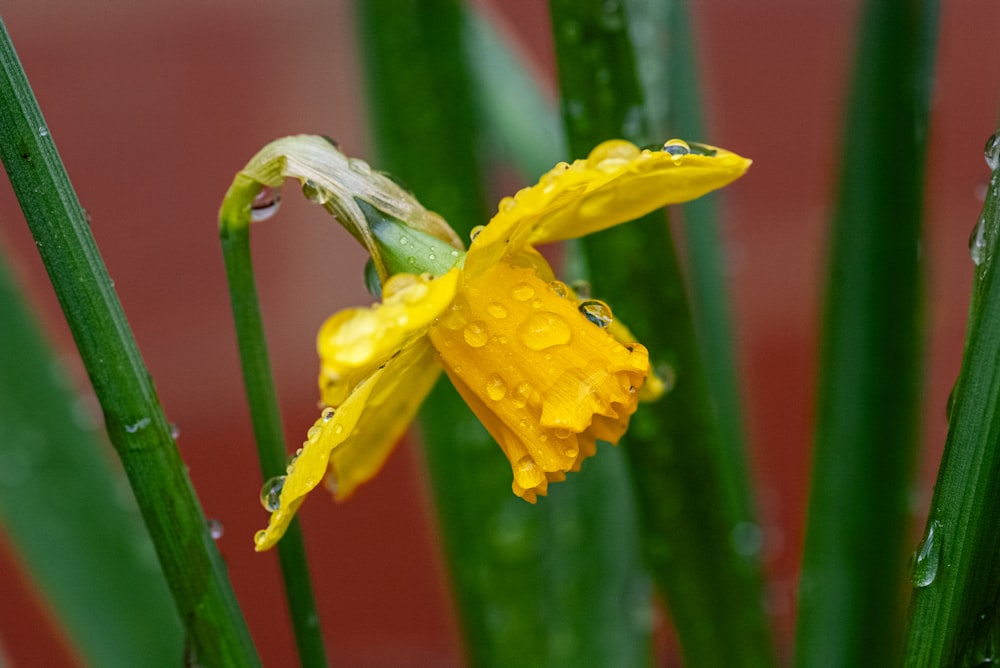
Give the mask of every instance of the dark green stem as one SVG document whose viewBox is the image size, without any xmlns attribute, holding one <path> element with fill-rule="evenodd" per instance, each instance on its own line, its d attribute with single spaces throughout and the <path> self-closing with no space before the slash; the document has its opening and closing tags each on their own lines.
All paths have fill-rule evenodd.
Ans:
<svg viewBox="0 0 1000 668">
<path fill-rule="evenodd" d="M 653 361 L 667 365 L 677 384 L 661 401 L 637 411 L 625 445 L 639 494 L 647 559 L 671 611 L 687 666 L 771 666 L 774 660 L 764 609 L 762 578 L 757 558 L 760 542 L 760 528 L 745 519 L 751 514 L 727 488 L 727 471 L 743 465 L 728 461 L 716 408 L 711 395 L 676 252 L 663 216 L 656 215 L 585 238 L 583 246 L 594 287 L 648 347 Z M 617 136 L 647 144 L 643 93 L 637 79 L 626 14 L 619 3 L 550 0 L 563 109 L 572 157 L 582 157 L 599 141 Z"/>
<path fill-rule="evenodd" d="M 0 154 L 103 410 L 109 436 L 124 465 L 188 635 L 193 660 L 206 666 L 251 666 L 260 664 L 221 561 L 150 379 L 81 208 L 6 31 L 0 23 Z"/>
<path fill-rule="evenodd" d="M 798 666 L 893 665 L 899 661 L 900 616 L 905 564 L 904 548 L 910 516 L 910 486 L 919 432 L 923 341 L 923 288 L 920 247 L 924 166 L 937 11 L 937 2 L 873 0 L 864 13 L 843 146 L 840 188 L 833 224 L 823 332 L 812 489 L 799 595 L 796 660 Z"/>
<path fill-rule="evenodd" d="M 248 225 L 231 225 L 222 220 L 220 234 L 246 391 L 249 405 L 263 480 L 285 474 L 287 455 L 277 397 L 270 365 L 262 319 L 253 272 Z M 326 666 L 327 662 L 315 599 L 311 583 L 303 538 L 299 521 L 294 519 L 277 547 L 287 600 L 301 665 L 308 668 Z"/>
</svg>

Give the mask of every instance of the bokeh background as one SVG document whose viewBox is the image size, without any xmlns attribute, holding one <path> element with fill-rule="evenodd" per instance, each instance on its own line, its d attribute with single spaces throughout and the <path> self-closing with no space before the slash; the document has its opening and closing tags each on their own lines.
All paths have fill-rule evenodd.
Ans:
<svg viewBox="0 0 1000 668">
<path fill-rule="evenodd" d="M 180 427 L 179 445 L 208 516 L 225 527 L 219 544 L 265 665 L 291 665 L 294 656 L 275 553 L 254 554 L 251 537 L 267 520 L 257 500 L 261 484 L 243 391 L 216 225 L 216 210 L 233 175 L 265 142 L 286 134 L 309 132 L 334 136 L 349 155 L 371 156 L 352 4 L 346 0 L 237 1 L 6 0 L 1 11 L 82 202 L 170 420 Z M 703 0 L 692 5 L 710 132 L 700 139 L 754 158 L 752 171 L 724 194 L 724 232 L 753 465 L 764 528 L 764 552 L 781 644 L 788 648 L 807 494 L 825 238 L 840 157 L 852 143 L 841 131 L 859 2 Z M 464 662 L 417 445 L 409 440 L 394 453 L 385 471 L 344 505 L 316 498 L 301 513 L 330 656 L 341 666 L 450 666 Z M 926 508 L 945 433 L 944 402 L 958 369 L 972 269 L 967 244 L 988 175 L 982 156 L 983 143 L 996 127 L 1000 69 L 1000 6 L 993 0 L 950 0 L 942 8 L 929 157 L 926 221 L 928 380 L 926 393 L 924 466 L 913 499 L 915 537 Z M 336 308 L 370 302 L 360 276 L 365 256 L 343 229 L 288 188 L 278 218 L 254 229 L 255 262 L 289 444 L 300 443 L 317 410 L 315 331 Z M 12 547 L 0 533 L 0 638 L 11 666 L 78 666 Z M 0 244 L 85 393 L 86 380 L 12 191 L 0 182 Z M 473 3 L 495 19 L 551 91 L 555 75 L 546 3 L 522 0 Z"/>
</svg>

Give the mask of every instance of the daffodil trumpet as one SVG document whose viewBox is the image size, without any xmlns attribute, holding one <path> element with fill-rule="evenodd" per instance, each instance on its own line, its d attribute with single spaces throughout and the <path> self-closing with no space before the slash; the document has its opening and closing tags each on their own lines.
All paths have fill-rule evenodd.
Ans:
<svg viewBox="0 0 1000 668">
<path fill-rule="evenodd" d="M 603 142 L 584 159 L 558 164 L 534 185 L 500 201 L 496 216 L 473 231 L 468 251 L 441 217 L 423 208 L 412 195 L 360 160 L 345 157 L 332 143 L 320 137 L 296 135 L 268 144 L 236 177 L 219 212 L 222 227 L 247 225 L 269 206 L 265 188 L 278 188 L 287 177 L 299 179 L 308 198 L 324 205 L 370 253 L 381 295 L 379 304 L 334 313 L 321 327 L 316 341 L 321 362 L 319 385 L 324 408 L 283 475 L 265 484 L 261 499 L 271 514 L 269 525 L 255 535 L 256 550 L 267 550 L 279 540 L 307 494 L 323 481 L 337 499 L 344 499 L 379 471 L 442 370 L 492 435 L 512 465 L 512 492 L 530 502 L 596 452 L 596 440 L 618 443 L 640 399 L 655 399 L 665 388 L 651 371 L 647 351 L 603 302 L 578 293 L 557 279 L 535 245 L 583 236 L 631 220 L 666 205 L 688 201 L 730 183 L 744 173 L 751 161 L 719 148 L 672 140 L 654 149 L 642 149 L 622 139 Z"/>
</svg>

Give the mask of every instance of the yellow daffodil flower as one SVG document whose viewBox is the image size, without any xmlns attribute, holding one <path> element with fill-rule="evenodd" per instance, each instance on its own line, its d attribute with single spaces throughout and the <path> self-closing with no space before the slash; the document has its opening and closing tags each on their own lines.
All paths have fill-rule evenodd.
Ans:
<svg viewBox="0 0 1000 668">
<path fill-rule="evenodd" d="M 492 221 L 475 231 L 468 252 L 452 251 L 453 265 L 439 274 L 390 273 L 381 257 L 382 303 L 338 312 L 323 323 L 318 336 L 321 400 L 327 405 L 285 475 L 265 485 L 263 500 L 271 515 L 269 526 L 255 536 L 256 550 L 266 550 L 278 541 L 307 494 L 324 480 L 337 499 L 343 499 L 376 474 L 407 427 L 442 369 L 503 450 L 512 467 L 514 493 L 530 502 L 596 452 L 596 440 L 618 443 L 642 393 L 655 397 L 663 385 L 642 387 L 651 373 L 647 352 L 601 301 L 582 298 L 557 279 L 534 245 L 577 237 L 614 226 L 664 206 L 694 199 L 741 176 L 751 162 L 726 150 L 671 140 L 660 150 L 640 149 L 627 141 L 613 140 L 597 146 L 586 159 L 557 165 L 536 184 L 502 200 Z M 421 229 L 430 236 L 452 242 L 434 223 Z"/>
</svg>

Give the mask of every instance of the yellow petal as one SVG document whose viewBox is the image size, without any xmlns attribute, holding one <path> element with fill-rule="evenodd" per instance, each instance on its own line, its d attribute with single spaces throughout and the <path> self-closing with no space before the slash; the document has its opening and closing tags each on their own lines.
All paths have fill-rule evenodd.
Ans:
<svg viewBox="0 0 1000 668">
<path fill-rule="evenodd" d="M 327 408 L 309 431 L 309 437 L 290 466 L 279 497 L 279 506 L 272 514 L 267 528 L 258 532 L 254 539 L 257 552 L 269 549 L 281 538 L 305 497 L 325 477 L 334 476 L 337 483 L 335 494 L 338 499 L 345 498 L 360 484 L 373 476 L 383 464 L 431 387 L 440 370 L 429 342 L 425 337 L 419 337 L 364 380 L 336 410 Z"/>
<path fill-rule="evenodd" d="M 344 310 L 330 317 L 322 326 L 317 338 L 317 347 L 321 361 L 319 383 L 323 402 L 334 407 L 339 406 L 358 382 L 404 346 L 407 340 L 422 333 L 430 323 L 444 311 L 453 299 L 461 270 L 457 268 L 436 279 L 429 275 L 395 274 L 383 286 L 384 301 L 371 307 Z"/>
<path fill-rule="evenodd" d="M 639 344 L 624 345 L 579 312 L 576 299 L 563 297 L 531 268 L 501 262 L 462 286 L 448 312 L 427 331 L 452 382 L 507 455 L 514 475 L 514 492 L 529 500 L 546 491 L 548 482 L 578 468 L 584 458 L 594 453 L 594 438 L 617 442 L 637 404 L 637 392 L 649 370 L 647 351 Z"/>
<path fill-rule="evenodd" d="M 689 201 L 728 184 L 743 174 L 750 165 L 750 161 L 726 150 L 707 146 L 698 146 L 699 151 L 710 155 L 691 154 L 680 156 L 666 152 L 641 149 L 624 140 L 611 140 L 598 145 L 587 158 L 570 164 L 561 163 L 541 178 L 538 184 L 501 201 L 498 212 L 471 245 L 465 265 L 468 272 L 474 275 L 494 264 L 508 252 L 528 245 L 579 237 L 628 221 L 667 205 Z"/>
</svg>

